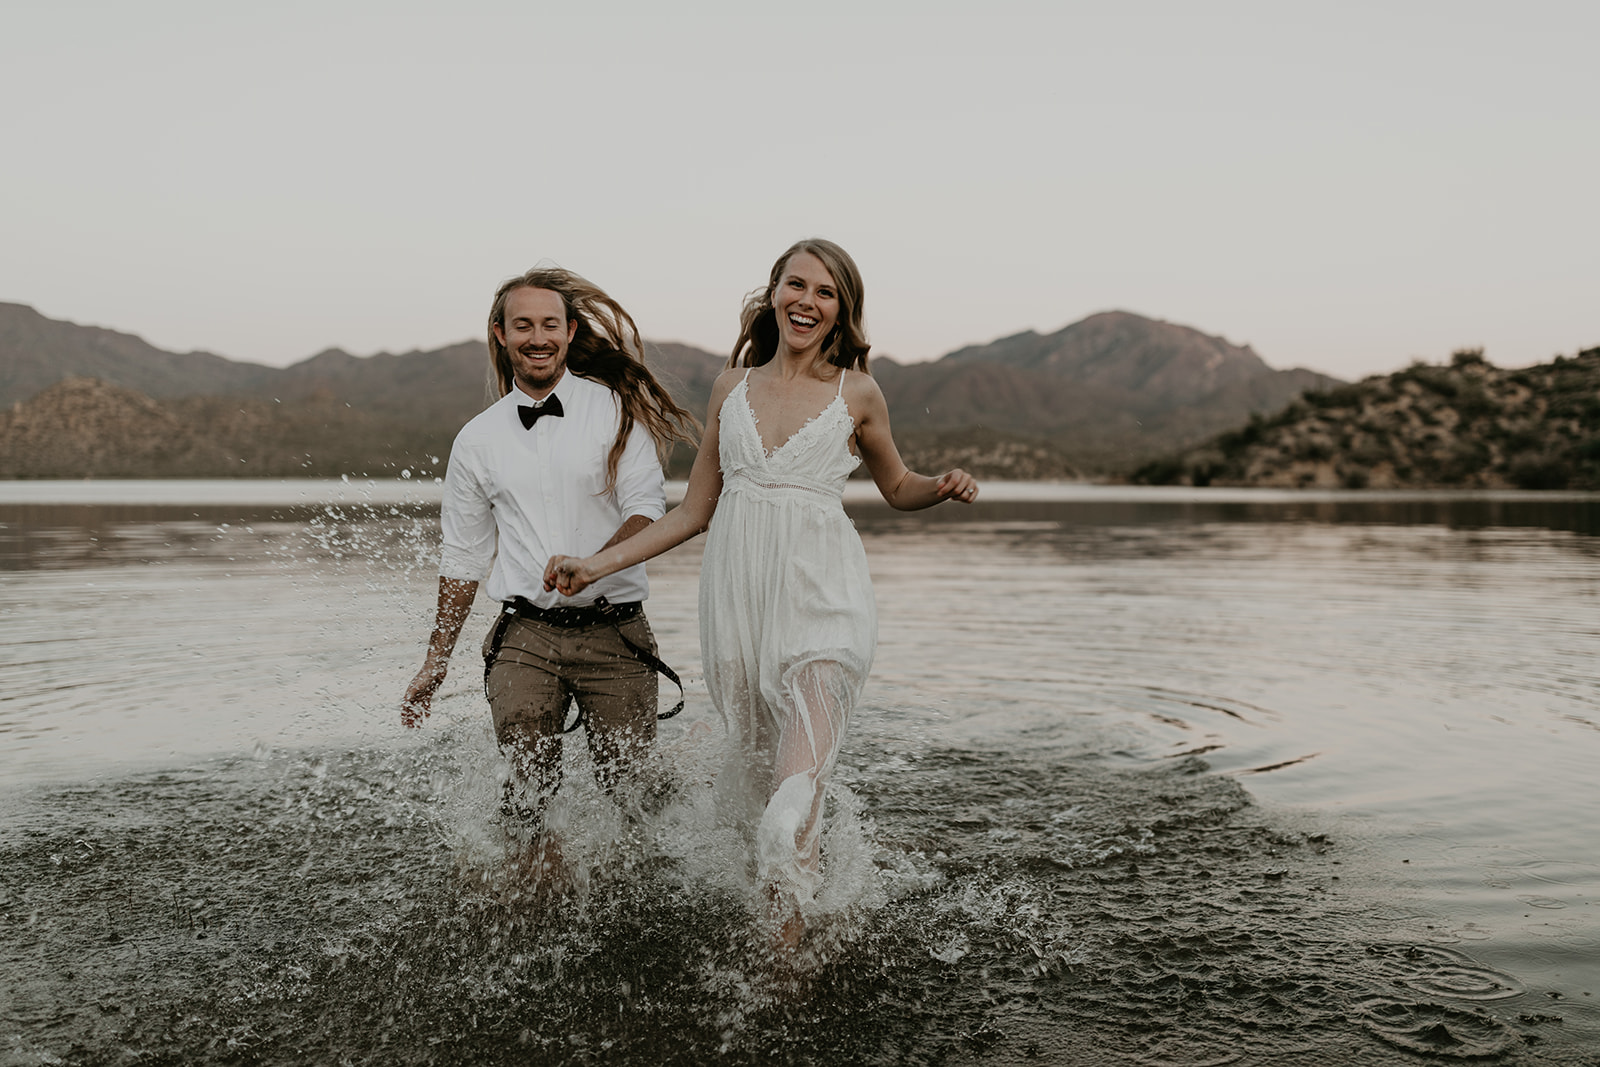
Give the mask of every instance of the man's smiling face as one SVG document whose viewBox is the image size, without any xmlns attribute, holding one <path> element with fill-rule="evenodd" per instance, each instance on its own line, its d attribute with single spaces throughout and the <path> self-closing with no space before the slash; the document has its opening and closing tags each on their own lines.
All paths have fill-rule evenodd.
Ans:
<svg viewBox="0 0 1600 1067">
<path fill-rule="evenodd" d="M 568 320 L 564 303 L 560 295 L 552 290 L 523 287 L 507 293 L 503 323 L 495 325 L 496 338 L 507 348 L 515 383 L 534 399 L 543 399 L 559 381 L 565 369 L 568 349 L 577 327 L 576 320 Z"/>
</svg>

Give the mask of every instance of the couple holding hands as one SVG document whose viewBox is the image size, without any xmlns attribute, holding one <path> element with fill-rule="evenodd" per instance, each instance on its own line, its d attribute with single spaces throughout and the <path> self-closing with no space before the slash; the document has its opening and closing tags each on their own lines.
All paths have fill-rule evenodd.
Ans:
<svg viewBox="0 0 1600 1067">
<path fill-rule="evenodd" d="M 743 830 L 784 943 L 795 944 L 801 931 L 800 911 L 821 884 L 819 837 L 824 791 L 875 653 L 876 615 L 865 552 L 840 500 L 847 478 L 862 461 L 888 504 L 906 511 L 978 497 L 974 478 L 958 469 L 933 478 L 907 470 L 892 439 L 884 396 L 868 372 L 861 277 L 851 257 L 834 242 L 814 238 L 793 244 L 774 264 L 767 285 L 747 297 L 729 366 L 717 378 L 684 499 L 666 512 L 660 455 L 677 439 L 691 443 L 696 424 L 646 370 L 639 333 L 628 313 L 596 286 L 564 270 L 540 267 L 500 286 L 489 317 L 489 351 L 501 399 L 469 422 L 454 441 L 444 487 L 438 608 L 425 662 L 404 696 L 401 721 L 415 727 L 425 718 L 482 578 L 501 610 L 485 644 L 485 685 L 499 743 L 512 764 L 502 809 L 539 827 L 544 805 L 559 784 L 563 721 L 569 700 L 576 700 L 600 784 L 610 790 L 631 774 L 635 755 L 655 740 L 658 659 L 641 603 L 648 596 L 644 562 L 708 529 L 698 597 L 702 658 L 708 692 L 728 731 L 728 757 L 716 789 L 726 815 Z"/>
</svg>

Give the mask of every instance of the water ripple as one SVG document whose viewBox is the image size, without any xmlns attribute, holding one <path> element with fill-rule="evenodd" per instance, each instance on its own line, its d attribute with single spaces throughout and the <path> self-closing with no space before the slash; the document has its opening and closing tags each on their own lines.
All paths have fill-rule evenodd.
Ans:
<svg viewBox="0 0 1600 1067">
<path fill-rule="evenodd" d="M 1439 947 L 1407 945 L 1377 947 L 1371 950 L 1374 956 L 1390 962 L 1389 970 L 1397 983 L 1422 993 L 1464 1000 L 1489 1001 L 1518 997 L 1526 992 L 1525 985 L 1514 977 L 1483 965 L 1464 953 Z"/>
<path fill-rule="evenodd" d="M 1466 1059 L 1500 1055 L 1518 1042 L 1518 1033 L 1505 1023 L 1484 1014 L 1428 1003 L 1374 998 L 1356 1004 L 1356 1011 L 1363 1025 L 1374 1034 L 1395 1047 L 1431 1056 Z"/>
</svg>

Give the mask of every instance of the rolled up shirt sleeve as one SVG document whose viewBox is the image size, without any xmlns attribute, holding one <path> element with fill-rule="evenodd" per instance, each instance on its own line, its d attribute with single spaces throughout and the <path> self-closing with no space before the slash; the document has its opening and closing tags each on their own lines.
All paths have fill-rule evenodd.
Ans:
<svg viewBox="0 0 1600 1067">
<path fill-rule="evenodd" d="M 441 509 L 442 544 L 439 567 L 441 577 L 480 582 L 490 574 L 497 546 L 497 533 L 490 502 L 472 448 L 464 448 L 459 438 L 452 450 L 445 477 Z"/>
<path fill-rule="evenodd" d="M 665 500 L 664 477 L 657 453 L 654 439 L 645 427 L 635 421 L 619 463 L 614 493 L 618 508 L 624 520 L 635 515 L 642 515 L 653 521 L 662 517 L 666 512 Z"/>
</svg>

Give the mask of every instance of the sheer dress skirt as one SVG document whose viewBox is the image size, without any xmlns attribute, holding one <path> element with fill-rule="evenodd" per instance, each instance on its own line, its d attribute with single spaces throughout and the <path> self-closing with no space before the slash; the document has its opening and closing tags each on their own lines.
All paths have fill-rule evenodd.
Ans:
<svg viewBox="0 0 1600 1067">
<path fill-rule="evenodd" d="M 824 790 L 872 662 L 876 641 L 876 612 L 864 549 L 836 494 L 802 485 L 768 484 L 737 474 L 728 477 L 710 529 L 702 569 L 699 610 L 703 661 L 709 693 L 726 726 L 730 741 L 729 758 L 717 783 L 719 801 L 750 842 L 758 879 L 807 902 L 821 883 L 819 838 Z"/>
</svg>

